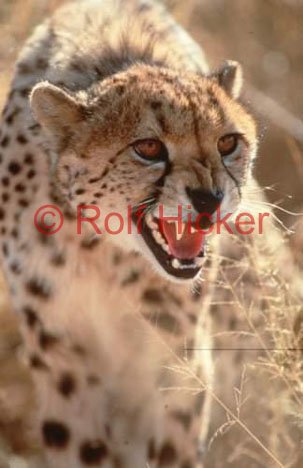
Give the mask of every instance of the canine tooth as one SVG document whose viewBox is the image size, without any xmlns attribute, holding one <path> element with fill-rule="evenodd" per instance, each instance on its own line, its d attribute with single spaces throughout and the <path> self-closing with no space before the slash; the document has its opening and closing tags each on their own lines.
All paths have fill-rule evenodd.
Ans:
<svg viewBox="0 0 303 468">
<path fill-rule="evenodd" d="M 180 268 L 181 265 L 179 261 L 175 258 L 175 259 L 172 260 L 172 266 L 176 269 Z"/>
<path fill-rule="evenodd" d="M 182 237 L 182 232 L 181 232 L 177 230 L 176 233 L 176 238 L 178 242 Z"/>
<path fill-rule="evenodd" d="M 149 225 L 154 229 L 158 229 L 158 224 L 155 222 L 153 217 L 152 216 L 149 222 Z"/>
<path fill-rule="evenodd" d="M 182 238 L 184 231 L 186 227 L 186 223 L 181 222 L 181 226 L 180 227 L 180 223 L 177 221 L 175 221 L 176 233 L 176 238 L 178 241 Z M 179 228 L 181 227 L 181 229 Z"/>
<path fill-rule="evenodd" d="M 167 252 L 167 253 L 171 253 L 169 251 L 169 248 L 167 244 L 165 243 L 164 242 L 161 246 L 163 250 Z"/>
<path fill-rule="evenodd" d="M 157 243 L 161 244 L 161 245 L 165 243 L 164 239 L 163 238 L 159 232 L 158 230 L 153 229 L 152 232 L 153 236 Z"/>
<path fill-rule="evenodd" d="M 151 214 L 148 214 L 146 217 L 146 222 L 148 226 L 152 229 L 157 229 L 157 225 L 155 221 L 154 222 L 153 218 Z"/>
</svg>

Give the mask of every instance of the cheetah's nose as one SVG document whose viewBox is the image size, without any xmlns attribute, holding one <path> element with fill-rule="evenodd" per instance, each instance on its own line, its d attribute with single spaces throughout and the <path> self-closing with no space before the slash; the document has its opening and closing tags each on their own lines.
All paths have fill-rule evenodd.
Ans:
<svg viewBox="0 0 303 468">
<path fill-rule="evenodd" d="M 198 213 L 206 213 L 211 216 L 217 209 L 220 205 L 224 197 L 224 193 L 220 190 L 213 191 L 209 190 L 201 189 L 192 189 L 186 186 L 186 192 L 191 201 L 193 206 Z"/>
</svg>

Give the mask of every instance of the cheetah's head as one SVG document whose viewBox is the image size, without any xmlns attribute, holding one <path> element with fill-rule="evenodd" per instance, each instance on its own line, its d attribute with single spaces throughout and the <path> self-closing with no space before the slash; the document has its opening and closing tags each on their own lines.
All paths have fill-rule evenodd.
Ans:
<svg viewBox="0 0 303 468">
<path fill-rule="evenodd" d="M 175 280 L 188 280 L 197 276 L 204 262 L 206 231 L 217 221 L 218 207 L 222 216 L 236 211 L 241 197 L 241 187 L 245 181 L 250 162 L 256 151 L 256 127 L 252 118 L 237 100 L 242 83 L 241 67 L 236 62 L 228 62 L 221 70 L 208 76 L 203 76 L 189 72 L 183 73 L 146 65 L 137 65 L 95 84 L 87 90 L 71 92 L 45 82 L 39 84 L 32 90 L 31 103 L 35 117 L 44 129 L 48 139 L 58 156 L 53 163 L 55 184 L 73 208 L 80 204 L 91 204 L 100 207 L 99 225 L 102 232 L 110 231 L 112 240 L 124 247 L 141 251 L 161 273 Z M 119 214 L 110 216 L 114 212 Z"/>
</svg>

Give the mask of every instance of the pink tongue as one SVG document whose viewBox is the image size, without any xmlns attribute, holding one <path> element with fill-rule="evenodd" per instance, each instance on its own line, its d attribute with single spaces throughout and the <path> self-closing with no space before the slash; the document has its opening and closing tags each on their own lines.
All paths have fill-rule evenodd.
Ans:
<svg viewBox="0 0 303 468">
<path fill-rule="evenodd" d="M 182 259 L 192 259 L 196 257 L 201 252 L 203 245 L 203 239 L 204 235 L 202 230 L 198 231 L 194 231 L 187 222 L 181 238 L 178 241 L 177 236 L 176 229 L 180 228 L 177 224 L 168 222 L 164 220 L 160 220 L 160 230 L 164 235 L 168 243 L 170 249 L 170 253 L 177 258 Z"/>
</svg>

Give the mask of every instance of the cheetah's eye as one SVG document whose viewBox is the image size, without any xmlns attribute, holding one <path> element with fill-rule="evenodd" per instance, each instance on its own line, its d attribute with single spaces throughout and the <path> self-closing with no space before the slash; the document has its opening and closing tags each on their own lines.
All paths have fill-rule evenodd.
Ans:
<svg viewBox="0 0 303 468">
<path fill-rule="evenodd" d="M 236 134 L 229 134 L 222 137 L 218 140 L 218 145 L 217 143 L 218 150 L 222 157 L 227 156 L 231 154 L 237 149 L 240 137 L 240 135 Z"/>
<path fill-rule="evenodd" d="M 136 153 L 142 158 L 147 161 L 154 162 L 161 160 L 165 160 L 167 153 L 166 147 L 164 145 L 160 140 L 154 139 L 143 139 L 145 140 L 140 140 L 136 142 L 132 145 Z"/>
</svg>

